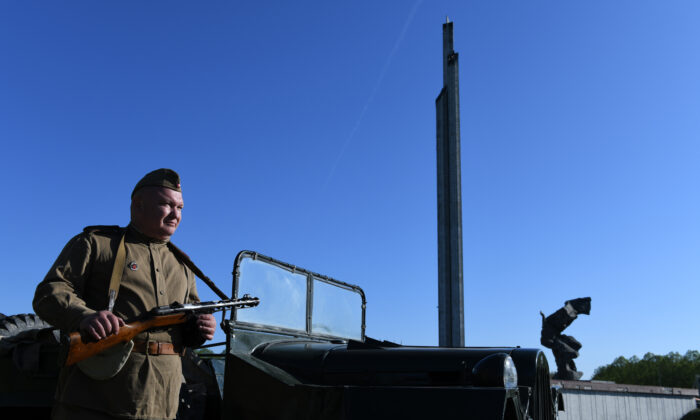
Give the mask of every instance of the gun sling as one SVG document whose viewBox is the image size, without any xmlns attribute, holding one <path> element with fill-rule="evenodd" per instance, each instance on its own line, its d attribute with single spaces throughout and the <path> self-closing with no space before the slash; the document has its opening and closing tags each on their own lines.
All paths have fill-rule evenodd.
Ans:
<svg viewBox="0 0 700 420">
<path fill-rule="evenodd" d="M 126 233 L 126 228 L 120 241 L 114 263 L 108 291 L 108 309 L 111 313 L 118 293 L 123 273 L 126 254 L 125 239 Z M 180 249 L 171 242 L 168 242 L 168 247 L 179 260 L 192 270 L 194 274 L 198 277 L 218 295 L 222 299 L 226 300 L 230 298 L 216 286 L 212 280 L 199 269 L 185 252 Z"/>
<path fill-rule="evenodd" d="M 118 293 L 123 272 L 126 255 L 125 243 L 126 228 L 119 244 L 112 272 L 109 288 L 108 297 L 109 301 L 108 305 L 108 309 L 111 313 Z M 184 355 L 184 346 L 175 347 L 172 343 L 149 341 L 135 341 L 131 351 L 134 352 L 152 355 Z M 229 299 L 194 263 L 183 251 L 170 242 L 168 242 L 168 246 L 175 255 L 201 279 L 218 295 L 224 299 Z"/>
<path fill-rule="evenodd" d="M 184 355 L 184 346 L 175 346 L 171 343 L 148 341 L 130 341 L 77 363 L 81 371 L 96 380 L 104 380 L 112 377 L 118 373 L 126 362 L 130 353 L 134 352 L 151 355 Z M 125 228 L 117 249 L 109 285 L 107 310 L 112 312 L 118 293 L 124 270 L 126 255 L 126 249 L 125 242 L 126 230 Z M 191 260 L 185 253 L 168 241 L 168 246 L 178 259 L 188 267 L 217 294 L 224 299 L 229 298 L 220 290 L 213 283 Z"/>
<path fill-rule="evenodd" d="M 121 237 L 112 271 L 108 294 L 108 311 L 112 312 L 118 292 L 123 272 L 126 255 L 125 242 L 126 231 Z"/>
</svg>

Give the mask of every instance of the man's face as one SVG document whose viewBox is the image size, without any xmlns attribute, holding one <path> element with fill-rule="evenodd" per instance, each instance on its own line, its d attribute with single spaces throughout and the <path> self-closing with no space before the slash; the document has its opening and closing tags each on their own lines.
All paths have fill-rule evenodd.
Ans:
<svg viewBox="0 0 700 420">
<path fill-rule="evenodd" d="M 138 230 L 144 234 L 154 239 L 161 240 L 167 240 L 173 235 L 180 222 L 182 209 L 184 205 L 181 192 L 162 187 L 146 187 L 136 192 L 132 202 L 132 221 Z"/>
</svg>

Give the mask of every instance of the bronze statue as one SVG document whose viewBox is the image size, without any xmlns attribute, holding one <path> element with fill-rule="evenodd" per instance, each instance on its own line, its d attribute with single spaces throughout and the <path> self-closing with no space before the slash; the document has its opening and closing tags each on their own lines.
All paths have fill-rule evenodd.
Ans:
<svg viewBox="0 0 700 420">
<path fill-rule="evenodd" d="M 560 334 L 581 314 L 589 315 L 591 307 L 591 297 L 586 297 L 566 301 L 564 306 L 552 314 L 547 317 L 540 311 L 542 318 L 541 345 L 550 348 L 554 354 L 558 372 L 554 375 L 554 379 L 571 380 L 579 380 L 584 373 L 576 371 L 576 366 L 573 359 L 577 358 L 579 354 L 578 350 L 582 347 L 581 343 L 571 336 Z"/>
</svg>

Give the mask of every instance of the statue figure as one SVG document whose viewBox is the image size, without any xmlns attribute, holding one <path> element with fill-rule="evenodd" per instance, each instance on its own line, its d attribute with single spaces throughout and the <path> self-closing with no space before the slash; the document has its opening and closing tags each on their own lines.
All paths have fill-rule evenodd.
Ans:
<svg viewBox="0 0 700 420">
<path fill-rule="evenodd" d="M 568 327 L 577 317 L 580 314 L 590 315 L 591 305 L 591 297 L 586 297 L 566 301 L 563 307 L 547 317 L 540 311 L 542 319 L 541 344 L 546 347 L 551 349 L 555 357 L 557 368 L 557 372 L 553 378 L 564 380 L 579 380 L 584 373 L 576 371 L 576 366 L 573 359 L 577 358 L 579 354 L 578 350 L 582 347 L 581 343 L 571 336 L 562 334 L 562 331 Z"/>
</svg>

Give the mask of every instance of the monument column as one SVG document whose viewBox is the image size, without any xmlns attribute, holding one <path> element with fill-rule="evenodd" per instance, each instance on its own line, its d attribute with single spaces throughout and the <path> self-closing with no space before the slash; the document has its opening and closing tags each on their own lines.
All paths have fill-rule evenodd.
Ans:
<svg viewBox="0 0 700 420">
<path fill-rule="evenodd" d="M 465 342 L 464 335 L 464 305 L 462 245 L 460 144 L 458 55 L 453 48 L 453 22 L 443 23 L 443 87 L 436 101 L 437 125 L 437 190 L 438 212 L 438 299 L 439 321 L 439 346 L 444 347 L 463 347 Z"/>
</svg>

